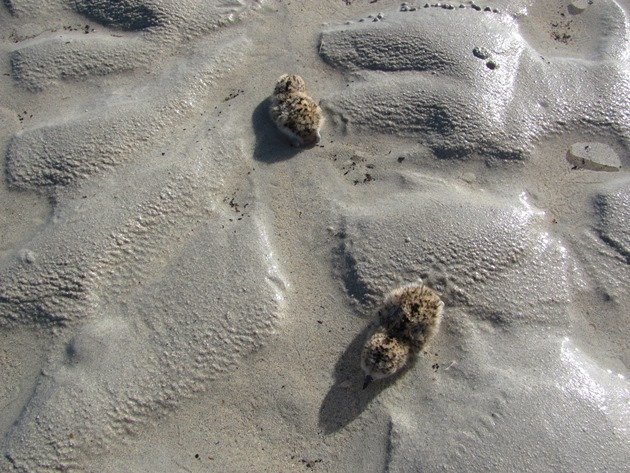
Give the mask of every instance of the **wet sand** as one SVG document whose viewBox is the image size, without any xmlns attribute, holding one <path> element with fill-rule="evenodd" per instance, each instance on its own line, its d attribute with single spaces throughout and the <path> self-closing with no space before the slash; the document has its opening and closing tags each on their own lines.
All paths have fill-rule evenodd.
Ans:
<svg viewBox="0 0 630 473">
<path fill-rule="evenodd" d="M 0 7 L 2 57 L 0 135 L 4 151 L 0 219 L 0 471 L 32 472 L 317 471 L 622 471 L 630 461 L 629 435 L 630 211 L 630 43 L 628 3 L 609 0 L 544 2 L 529 0 L 442 4 L 327 0 L 322 2 L 125 0 L 121 1 L 6 0 Z M 412 367 L 399 376 L 364 386 L 359 354 L 374 321 L 374 308 L 393 288 L 422 279 L 446 302 L 440 331 Z M 326 117 L 318 146 L 295 149 L 269 119 L 269 96 L 279 75 L 300 74 Z"/>
</svg>

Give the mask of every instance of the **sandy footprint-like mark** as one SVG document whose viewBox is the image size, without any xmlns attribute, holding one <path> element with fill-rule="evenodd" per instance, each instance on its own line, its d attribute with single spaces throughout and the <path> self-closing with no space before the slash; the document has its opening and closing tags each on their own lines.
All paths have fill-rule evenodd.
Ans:
<svg viewBox="0 0 630 473">
<path fill-rule="evenodd" d="M 578 45 L 560 43 L 567 51 L 552 49 L 558 41 L 530 43 L 526 38 L 552 34 L 546 31 L 531 31 L 543 28 L 545 14 L 535 15 L 551 8 L 540 2 L 528 2 L 520 9 L 514 4 L 515 13 L 486 11 L 470 8 L 419 8 L 415 11 L 388 13 L 383 20 L 362 22 L 336 27 L 322 33 L 319 52 L 327 63 L 354 78 L 352 85 L 342 92 L 329 97 L 325 104 L 343 129 L 360 129 L 413 137 L 430 147 L 438 157 L 469 157 L 475 155 L 505 159 L 525 159 L 536 141 L 546 135 L 579 129 L 582 133 L 611 137 L 627 148 L 630 142 L 630 117 L 627 100 L 630 90 L 626 49 L 627 23 L 623 10 L 614 1 L 603 1 L 580 14 L 573 27 L 571 40 Z M 567 9 L 568 2 L 562 2 L 561 12 Z"/>
<path fill-rule="evenodd" d="M 5 331 L 23 325 L 54 334 L 41 375 L 37 379 L 33 395 L 2 442 L 2 450 L 16 471 L 86 470 L 91 456 L 122 442 L 127 434 L 151 423 L 168 409 L 201 391 L 209 380 L 233 369 L 241 358 L 261 344 L 273 331 L 283 305 L 284 282 L 273 254 L 273 235 L 268 234 L 264 208 L 252 205 L 238 215 L 223 199 L 238 187 L 244 199 L 252 190 L 245 176 L 250 166 L 237 138 L 212 130 L 216 116 L 202 118 L 212 106 L 221 106 L 224 96 L 217 83 L 243 60 L 251 43 L 228 32 L 216 32 L 215 41 L 190 47 L 183 59 L 165 59 L 150 83 L 140 86 L 113 86 L 109 78 L 102 95 L 92 98 L 93 112 L 77 112 L 85 104 L 74 100 L 63 117 L 16 134 L 7 150 L 7 179 L 12 187 L 48 195 L 53 205 L 53 219 L 19 251 L 0 261 L 0 324 Z M 109 46 L 85 47 L 92 53 L 107 63 Z M 234 117 L 225 114 L 222 119 L 228 130 Z M 37 53 L 46 58 L 47 45 Z M 97 81 L 99 71 L 90 76 Z"/>
</svg>

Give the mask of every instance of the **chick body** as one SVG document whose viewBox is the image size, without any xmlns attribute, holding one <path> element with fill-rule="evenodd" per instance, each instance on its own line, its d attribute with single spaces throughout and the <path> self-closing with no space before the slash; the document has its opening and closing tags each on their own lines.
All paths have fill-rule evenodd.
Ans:
<svg viewBox="0 0 630 473">
<path fill-rule="evenodd" d="M 382 379 L 400 372 L 412 362 L 417 354 L 431 339 L 439 328 L 444 304 L 437 293 L 430 288 L 421 284 L 414 283 L 395 289 L 387 295 L 378 311 L 379 326 L 372 334 L 365 344 L 362 352 L 361 365 L 366 375 L 366 386 L 373 379 Z"/>
<path fill-rule="evenodd" d="M 319 106 L 306 92 L 305 81 L 298 75 L 283 75 L 278 80 L 274 88 L 274 93 L 271 98 L 270 116 L 279 129 L 289 137 L 294 146 L 313 145 L 321 140 L 320 129 L 323 122 L 323 114 Z"/>
<path fill-rule="evenodd" d="M 411 353 L 409 344 L 403 342 L 390 336 L 384 329 L 378 328 L 372 335 L 365 344 L 362 355 L 361 365 L 365 373 L 373 379 L 381 379 L 392 375 L 401 370 L 408 362 Z"/>
<path fill-rule="evenodd" d="M 417 352 L 428 342 L 439 329 L 444 304 L 437 293 L 426 285 L 411 284 L 394 290 L 388 294 L 378 311 L 379 321 L 391 336 L 410 344 L 413 350 Z"/>
</svg>

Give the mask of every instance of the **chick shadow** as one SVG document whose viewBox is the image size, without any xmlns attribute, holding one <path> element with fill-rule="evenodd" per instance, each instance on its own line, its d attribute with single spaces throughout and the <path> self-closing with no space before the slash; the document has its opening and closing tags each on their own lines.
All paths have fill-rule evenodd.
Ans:
<svg viewBox="0 0 630 473">
<path fill-rule="evenodd" d="M 369 324 L 360 334 L 356 336 L 340 357 L 335 365 L 335 382 L 328 392 L 323 401 L 319 413 L 319 426 L 325 435 L 331 434 L 345 427 L 357 418 L 380 392 L 392 385 L 409 367 L 394 377 L 383 380 L 374 380 L 364 389 L 365 375 L 360 366 L 361 352 L 366 341 L 376 327 Z"/>
<path fill-rule="evenodd" d="M 300 153 L 304 148 L 293 147 L 289 139 L 279 131 L 273 122 L 269 114 L 271 98 L 267 98 L 257 106 L 252 115 L 252 121 L 256 142 L 254 150 L 254 159 L 260 162 L 270 163 L 269 164 L 286 160 L 291 158 Z"/>
</svg>

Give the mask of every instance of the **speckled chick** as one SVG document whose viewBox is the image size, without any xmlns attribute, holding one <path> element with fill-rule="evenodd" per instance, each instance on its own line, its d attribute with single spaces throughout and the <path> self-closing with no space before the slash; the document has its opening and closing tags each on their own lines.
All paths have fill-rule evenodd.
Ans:
<svg viewBox="0 0 630 473">
<path fill-rule="evenodd" d="M 361 366 L 366 375 L 364 389 L 373 379 L 382 379 L 400 372 L 414 359 L 416 355 L 430 340 L 435 334 L 439 328 L 444 304 L 437 293 L 430 288 L 421 284 L 414 283 L 395 289 L 387 295 L 378 311 L 378 318 L 380 325 L 366 342 L 362 351 Z"/>
<path fill-rule="evenodd" d="M 381 326 L 385 328 L 390 336 L 397 338 L 410 344 L 413 351 L 418 352 L 432 338 L 439 328 L 444 304 L 437 293 L 428 286 L 413 283 L 396 289 L 388 294 L 377 312 Z"/>
<path fill-rule="evenodd" d="M 304 79 L 298 75 L 293 75 L 285 74 L 280 77 L 276 83 L 274 90 L 274 96 L 284 94 L 295 93 L 299 92 L 306 93 L 306 85 Z"/>
<path fill-rule="evenodd" d="M 312 146 L 321 140 L 320 129 L 323 122 L 323 115 L 320 107 L 306 92 L 305 81 L 298 75 L 285 75 L 278 79 L 271 100 L 270 115 L 280 130 L 290 138 L 293 146 Z"/>
<path fill-rule="evenodd" d="M 374 379 L 380 379 L 388 377 L 400 371 L 407 365 L 411 353 L 409 344 L 402 342 L 395 338 L 390 337 L 383 328 L 379 328 L 372 335 L 366 343 L 363 349 L 361 361 L 361 365 L 363 370 L 369 378 L 366 378 L 366 385 Z"/>
</svg>

